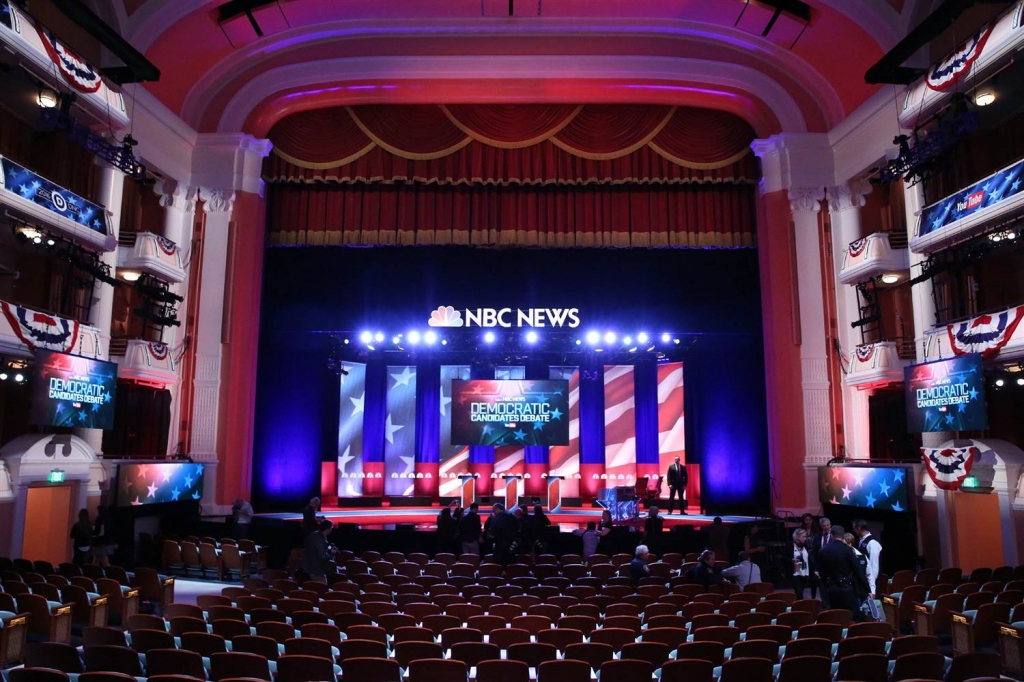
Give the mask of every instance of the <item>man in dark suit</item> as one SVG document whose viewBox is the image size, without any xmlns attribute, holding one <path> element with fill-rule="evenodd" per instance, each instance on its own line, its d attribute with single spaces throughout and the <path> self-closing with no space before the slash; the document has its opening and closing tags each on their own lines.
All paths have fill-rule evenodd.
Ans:
<svg viewBox="0 0 1024 682">
<path fill-rule="evenodd" d="M 858 592 L 866 594 L 869 588 L 864 570 L 858 561 L 852 548 L 842 540 L 846 530 L 840 526 L 831 526 L 831 540 L 817 551 L 817 568 L 821 583 L 823 598 L 827 596 L 829 608 L 850 610 L 855 621 L 860 622 L 864 617 L 859 607 Z"/>
<path fill-rule="evenodd" d="M 820 583 L 817 566 L 817 556 L 820 550 L 830 542 L 832 538 L 831 533 L 831 521 L 826 517 L 822 517 L 819 521 L 820 532 L 816 533 L 809 538 L 807 547 L 808 555 L 809 580 L 811 587 L 811 594 L 813 598 Z M 828 608 L 827 593 L 823 586 L 821 589 L 821 597 L 824 608 Z"/>
<path fill-rule="evenodd" d="M 688 482 L 688 474 L 686 468 L 680 463 L 680 457 L 676 456 L 667 473 L 667 479 L 669 490 L 668 514 L 672 514 L 675 495 L 679 495 L 680 513 L 686 515 L 686 509 L 685 492 Z"/>
<path fill-rule="evenodd" d="M 320 520 L 317 515 L 320 511 L 321 500 L 317 497 L 313 497 L 303 511 L 303 515 L 302 528 L 304 537 L 308 537 L 314 530 L 318 530 Z"/>
</svg>

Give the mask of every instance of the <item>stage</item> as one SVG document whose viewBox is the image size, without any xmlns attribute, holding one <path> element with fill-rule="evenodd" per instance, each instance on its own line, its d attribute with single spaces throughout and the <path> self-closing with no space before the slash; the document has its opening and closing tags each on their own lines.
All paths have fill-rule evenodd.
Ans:
<svg viewBox="0 0 1024 682">
<path fill-rule="evenodd" d="M 436 518 L 442 506 L 351 508 L 344 508 L 325 506 L 319 514 L 337 524 L 347 524 L 363 530 L 393 530 L 398 526 L 413 527 L 417 530 L 428 531 L 436 528 Z M 563 507 L 559 512 L 545 512 L 553 524 L 557 524 L 562 532 L 570 532 L 578 528 L 585 528 L 588 522 L 600 520 L 602 509 L 594 507 Z M 696 514 L 675 514 L 669 515 L 662 513 L 666 532 L 679 525 L 699 529 L 713 522 L 713 516 Z M 303 515 L 299 513 L 271 513 L 257 514 L 254 518 L 269 521 L 292 523 L 300 523 Z M 749 516 L 721 516 L 724 524 L 742 524 L 757 521 L 759 517 Z M 480 506 L 481 517 L 485 520 L 490 513 L 490 507 Z M 640 517 L 641 522 L 646 518 L 645 514 Z"/>
</svg>

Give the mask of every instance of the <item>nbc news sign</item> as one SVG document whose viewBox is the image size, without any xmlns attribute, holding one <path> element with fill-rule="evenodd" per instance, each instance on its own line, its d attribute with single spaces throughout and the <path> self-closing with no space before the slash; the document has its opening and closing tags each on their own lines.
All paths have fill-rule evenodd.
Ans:
<svg viewBox="0 0 1024 682">
<path fill-rule="evenodd" d="M 499 309 L 489 308 L 465 309 L 461 311 L 451 306 L 440 306 L 432 311 L 428 323 L 430 327 L 445 327 L 449 328 L 470 327 L 490 328 L 497 327 L 505 328 L 524 327 L 540 328 L 549 327 L 577 328 L 580 324 L 578 308 L 541 308 L 521 309 L 503 308 Z"/>
</svg>

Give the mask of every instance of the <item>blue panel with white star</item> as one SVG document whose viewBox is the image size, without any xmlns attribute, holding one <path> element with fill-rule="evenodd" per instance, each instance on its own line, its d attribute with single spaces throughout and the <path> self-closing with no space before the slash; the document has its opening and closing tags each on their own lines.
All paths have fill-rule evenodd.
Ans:
<svg viewBox="0 0 1024 682">
<path fill-rule="evenodd" d="M 918 236 L 924 236 L 937 231 L 980 210 L 993 206 L 1017 194 L 1022 191 L 1021 175 L 1024 170 L 1024 159 L 924 209 L 921 214 Z"/>
<path fill-rule="evenodd" d="M 569 441 L 569 397 L 568 380 L 479 380 L 461 381 L 452 381 L 452 444 L 464 445 L 509 446 L 544 445 L 566 445 Z"/>
<path fill-rule="evenodd" d="M 907 511 L 909 506 L 905 469 L 886 467 L 835 466 L 819 467 L 819 495 L 823 504 L 848 506 L 899 512 Z"/>
<path fill-rule="evenodd" d="M 118 469 L 117 504 L 127 506 L 136 506 L 159 503 L 197 501 L 201 498 L 203 490 L 204 465 L 200 463 L 186 462 L 165 462 L 161 463 L 121 464 Z"/>
</svg>

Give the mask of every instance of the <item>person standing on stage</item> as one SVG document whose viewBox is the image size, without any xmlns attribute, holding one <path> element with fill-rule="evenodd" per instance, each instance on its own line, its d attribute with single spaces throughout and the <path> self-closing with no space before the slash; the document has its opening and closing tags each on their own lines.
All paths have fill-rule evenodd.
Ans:
<svg viewBox="0 0 1024 682">
<path fill-rule="evenodd" d="M 874 598 L 876 591 L 876 583 L 879 572 L 880 555 L 883 548 L 880 543 L 871 533 L 867 527 L 867 522 L 862 519 L 853 520 L 853 530 L 858 539 L 856 547 L 864 554 L 867 559 L 866 573 L 869 586 L 869 597 Z"/>
<path fill-rule="evenodd" d="M 320 511 L 321 501 L 319 497 L 313 497 L 303 511 L 303 515 L 302 528 L 304 537 L 308 537 L 311 532 L 318 529 L 319 523 L 317 515 Z"/>
<path fill-rule="evenodd" d="M 686 515 L 686 505 L 685 491 L 688 484 L 688 473 L 685 467 L 681 463 L 680 457 L 676 456 L 673 463 L 669 468 L 667 474 L 667 481 L 669 488 L 668 514 L 672 514 L 675 496 L 678 495 L 680 507 L 680 514 Z"/>
<path fill-rule="evenodd" d="M 861 621 L 863 616 L 857 595 L 858 591 L 866 593 L 868 586 L 867 579 L 863 569 L 858 562 L 854 550 L 843 541 L 845 529 L 840 526 L 830 526 L 831 539 L 817 552 L 817 569 L 821 583 L 823 604 L 827 598 L 828 608 L 848 609 L 856 622 Z"/>
<path fill-rule="evenodd" d="M 472 554 L 480 556 L 480 541 L 482 533 L 482 525 L 478 510 L 480 505 L 476 502 L 472 502 L 468 509 L 459 522 L 459 535 L 461 542 L 462 554 Z"/>
</svg>

